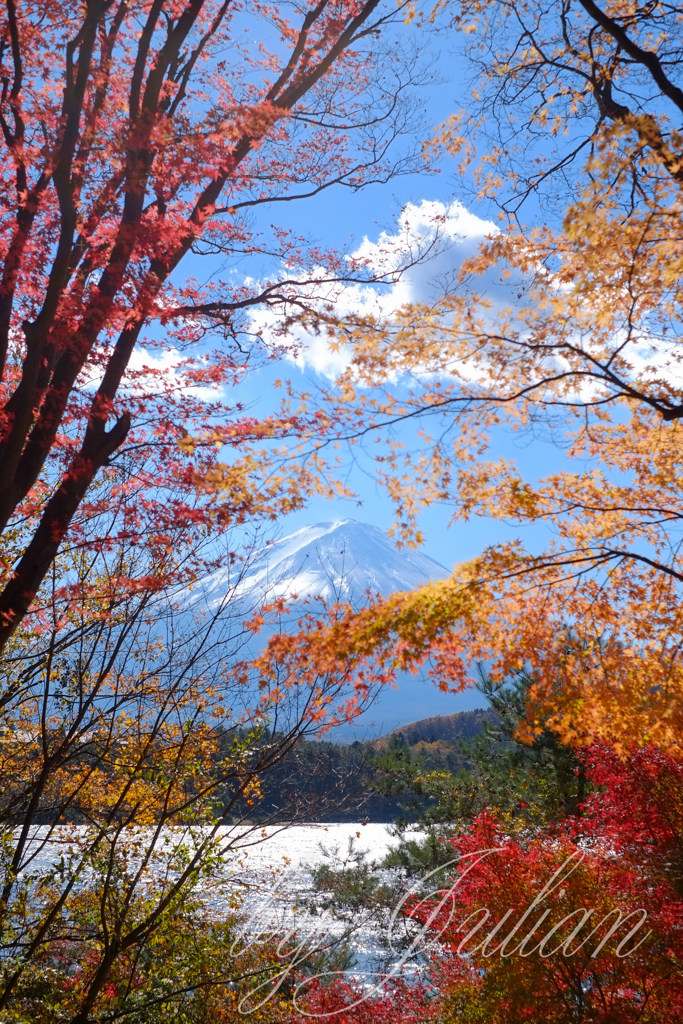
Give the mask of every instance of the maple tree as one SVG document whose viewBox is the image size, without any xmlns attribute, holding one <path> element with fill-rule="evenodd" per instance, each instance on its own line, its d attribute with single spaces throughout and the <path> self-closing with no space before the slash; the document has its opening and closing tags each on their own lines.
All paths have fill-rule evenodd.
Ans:
<svg viewBox="0 0 683 1024">
<path fill-rule="evenodd" d="M 0 125 L 3 139 L 0 308 L 0 524 L 3 534 L 0 646 L 5 644 L 29 610 L 65 537 L 74 548 L 85 542 L 86 524 L 101 523 L 89 545 L 122 542 L 168 549 L 171 525 L 182 522 L 194 533 L 291 510 L 322 483 L 314 470 L 273 470 L 268 443 L 325 432 L 329 417 L 285 407 L 259 420 L 226 397 L 250 370 L 292 348 L 259 335 L 248 314 L 258 306 L 286 314 L 303 307 L 324 314 L 337 282 L 373 277 L 365 262 L 322 251 L 282 224 L 261 230 L 247 215 L 270 204 L 285 209 L 334 185 L 355 189 L 415 167 L 410 152 L 388 153 L 393 142 L 412 130 L 409 92 L 420 74 L 390 37 L 391 59 L 382 60 L 384 34 L 406 17 L 406 4 L 382 6 L 379 0 L 243 7 L 221 0 L 91 0 L 80 3 L 6 1 L 0 21 Z M 235 279 L 229 261 L 254 256 L 254 274 Z M 177 271 L 183 259 L 190 261 L 184 281 Z M 122 574 L 118 589 L 135 585 Z"/>
<path fill-rule="evenodd" d="M 660 4 L 571 2 L 542 4 L 458 2 L 439 6 L 449 14 L 477 74 L 471 107 L 444 124 L 431 145 L 435 152 L 454 155 L 466 189 L 500 207 L 501 224 L 461 267 L 458 281 L 443 302 L 408 306 L 390 321 L 330 327 L 331 343 L 346 352 L 349 366 L 326 396 L 343 414 L 351 445 L 376 436 L 385 440 L 375 450 L 377 473 L 396 505 L 399 538 L 418 543 L 417 515 L 427 504 L 448 503 L 456 521 L 480 515 L 547 530 L 548 542 L 493 544 L 446 580 L 387 600 L 330 627 L 328 639 L 404 666 L 431 659 L 433 677 L 447 689 L 468 685 L 473 661 L 483 659 L 497 682 L 531 664 L 539 676 L 525 735 L 532 736 L 546 716 L 563 740 L 580 745 L 604 738 L 626 752 L 634 741 L 680 752 L 683 718 L 680 613 L 683 567 L 680 560 L 681 488 L 681 178 L 683 94 L 677 84 L 682 48 L 680 11 Z M 544 480 L 529 478 L 509 459 L 490 454 L 504 433 L 525 442 L 542 438 L 559 449 L 561 466 Z M 421 424 L 415 446 L 406 433 L 411 422 Z"/>
<path fill-rule="evenodd" d="M 228 0 L 86 0 L 82 3 L 7 1 L 0 16 L 0 119 L 5 157 L 0 172 L 0 529 L 0 673 L 0 881 L 1 1013 L 22 1020 L 42 1006 L 74 1023 L 117 1016 L 158 989 L 162 958 L 145 974 L 165 940 L 177 952 L 184 911 L 198 907 L 207 884 L 235 893 L 222 869 L 239 840 L 220 831 L 226 822 L 247 823 L 261 799 L 261 778 L 286 758 L 301 737 L 363 704 L 348 671 L 334 677 L 316 672 L 268 689 L 241 650 L 247 607 L 229 605 L 264 525 L 326 486 L 314 465 L 276 465 L 277 442 L 325 435 L 335 416 L 284 404 L 260 419 L 246 412 L 239 389 L 249 371 L 294 351 L 284 331 L 293 309 L 325 318 L 337 286 L 377 276 L 363 260 L 320 249 L 283 224 L 259 228 L 249 211 L 286 209 L 335 185 L 355 190 L 415 167 L 411 152 L 389 150 L 412 130 L 410 91 L 421 73 L 391 35 L 408 6 L 325 0 L 315 4 L 233 6 Z M 194 601 L 215 567 L 230 568 L 230 583 L 217 605 Z M 261 334 L 250 313 L 259 307 L 282 314 L 283 329 Z M 253 257 L 251 276 L 232 272 L 247 257 Z M 292 809 L 280 808 L 276 820 L 291 820 Z"/>
<path fill-rule="evenodd" d="M 588 1021 L 617 1024 L 679 1020 L 683 995 L 681 983 L 681 763 L 652 748 L 640 748 L 624 760 L 606 745 L 597 745 L 589 750 L 588 775 L 595 788 L 580 817 L 570 816 L 559 824 L 510 838 L 504 823 L 485 811 L 465 830 L 446 840 L 443 867 L 403 894 L 402 914 L 424 931 L 415 931 L 418 949 L 431 940 L 426 952 L 427 969 L 416 985 L 397 978 L 372 992 L 343 977 L 309 992 L 312 1018 L 367 1022 L 422 1021 L 545 1021 L 560 1024 Z M 642 918 L 641 908 L 647 909 L 647 920 L 627 940 L 627 935 Z"/>
</svg>

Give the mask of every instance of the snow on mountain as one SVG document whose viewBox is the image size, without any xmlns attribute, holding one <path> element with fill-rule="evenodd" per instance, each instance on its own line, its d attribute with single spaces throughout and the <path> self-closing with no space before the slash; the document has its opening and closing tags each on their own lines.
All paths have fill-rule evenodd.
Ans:
<svg viewBox="0 0 683 1024">
<path fill-rule="evenodd" d="M 266 547 L 256 559 L 237 588 L 237 592 L 262 593 L 267 599 L 296 597 L 301 598 L 322 597 L 328 602 L 359 599 L 368 591 L 386 596 L 398 590 L 410 590 L 432 579 L 445 578 L 449 573 L 444 566 L 422 553 L 397 549 L 380 528 L 349 519 L 306 526 Z"/>
<path fill-rule="evenodd" d="M 410 590 L 432 580 L 445 578 L 449 573 L 446 567 L 420 552 L 396 548 L 380 528 L 351 519 L 306 526 L 268 545 L 255 555 L 248 564 L 216 572 L 203 590 L 203 599 L 209 608 L 229 597 L 229 607 L 255 610 L 262 602 L 284 597 L 294 606 L 292 618 L 297 620 L 297 603 L 321 597 L 329 604 L 341 600 L 360 605 L 368 592 L 385 596 L 400 590 Z M 481 707 L 484 702 L 479 692 L 469 691 L 456 695 L 443 693 L 421 672 L 416 675 L 399 674 L 396 688 L 389 687 L 377 696 L 370 708 L 354 721 L 331 730 L 325 737 L 340 742 L 376 737 L 418 719 Z M 267 629 L 257 636 L 261 645 L 269 633 Z M 197 595 L 188 602 L 194 605 Z"/>
</svg>

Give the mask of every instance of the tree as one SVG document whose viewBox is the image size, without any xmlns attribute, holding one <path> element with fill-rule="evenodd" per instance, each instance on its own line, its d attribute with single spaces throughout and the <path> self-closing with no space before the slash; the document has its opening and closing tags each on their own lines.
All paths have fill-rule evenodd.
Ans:
<svg viewBox="0 0 683 1024">
<path fill-rule="evenodd" d="M 257 666 L 244 656 L 244 604 L 236 605 L 232 596 L 244 577 L 239 572 L 221 601 L 188 610 L 186 600 L 145 589 L 123 597 L 96 617 L 84 602 L 71 611 L 66 623 L 60 613 L 51 629 L 30 636 L 22 625 L 5 648 L 0 689 L 3 701 L 3 729 L 0 735 L 0 1012 L 10 1020 L 27 1020 L 46 1002 L 55 1019 L 81 1024 L 146 1014 L 218 998 L 244 983 L 252 986 L 284 969 L 276 943 L 241 959 L 229 958 L 210 971 L 211 952 L 233 942 L 241 903 L 239 875 L 244 847 L 262 841 L 264 825 L 286 826 L 301 819 L 300 794 L 282 791 L 275 806 L 267 803 L 270 777 L 288 763 L 300 739 L 319 732 L 325 721 L 363 708 L 350 670 L 333 677 L 312 674 L 304 681 L 280 671 L 277 688 L 264 685 Z M 183 948 L 183 929 L 205 936 L 192 950 Z M 81 559 L 80 572 L 88 578 L 90 561 L 102 568 L 101 552 Z M 144 576 L 143 550 L 126 570 Z M 170 979 L 163 948 L 176 966 L 179 977 Z M 305 820 L 310 820 L 311 800 L 304 802 Z"/>
<path fill-rule="evenodd" d="M 0 310 L 1 415 L 0 420 L 0 527 L 3 532 L 0 646 L 5 645 L 33 603 L 65 538 L 74 546 L 84 543 L 85 523 L 101 522 L 92 544 L 143 543 L 165 550 L 171 525 L 183 521 L 189 530 L 220 529 L 258 514 L 267 518 L 298 506 L 307 492 L 322 485 L 314 469 L 270 473 L 268 444 L 326 431 L 330 418 L 286 407 L 258 421 L 225 396 L 250 368 L 279 355 L 277 336 L 270 346 L 254 332 L 248 311 L 260 306 L 285 313 L 330 302 L 336 281 L 368 277 L 368 268 L 339 254 L 321 252 L 282 226 L 261 233 L 244 218 L 248 211 L 279 202 L 284 207 L 335 185 L 356 189 L 414 167 L 410 152 L 388 157 L 391 143 L 412 129 L 409 90 L 416 80 L 415 64 L 399 50 L 382 62 L 382 36 L 408 11 L 405 3 L 383 9 L 379 0 L 292 5 L 290 18 L 281 4 L 241 13 L 226 0 L 85 0 L 81 4 L 7 1 L 0 25 L 0 122 L 3 138 Z M 220 264 L 255 256 L 253 276 L 240 285 Z M 176 270 L 187 257 L 190 275 L 183 282 Z M 199 270 L 199 256 L 211 257 L 207 271 Z M 104 480 L 106 500 L 100 498 L 95 482 Z M 226 462 L 217 453 L 224 445 L 230 454 Z"/>
<path fill-rule="evenodd" d="M 442 834 L 449 834 L 488 809 L 496 812 L 510 830 L 519 831 L 580 814 L 587 795 L 585 757 L 559 742 L 556 733 L 544 727 L 531 743 L 521 743 L 515 738 L 527 715 L 528 691 L 534 684 L 534 677 L 522 671 L 505 685 L 494 683 L 484 674 L 478 687 L 492 709 L 483 722 L 483 730 L 459 745 L 462 764 L 457 771 L 429 770 L 422 757 L 415 758 L 407 744 L 390 744 L 372 757 L 373 771 L 371 787 L 387 795 L 414 795 L 423 799 L 411 809 L 420 811 L 418 820 L 434 834 L 426 848 L 421 839 L 402 844 L 386 861 L 410 867 L 414 856 L 416 865 L 424 869 L 426 863 L 437 863 L 444 858 Z"/>
<path fill-rule="evenodd" d="M 402 908 L 405 917 L 425 929 L 418 946 L 426 949 L 429 969 L 421 984 L 392 1005 L 373 992 L 358 1013 L 361 1021 L 400 1021 L 404 1009 L 418 1020 L 446 1022 L 518 1022 L 536 1020 L 561 1024 L 675 1021 L 680 1017 L 683 989 L 681 985 L 680 906 L 681 764 L 651 748 L 643 748 L 625 761 L 604 745 L 591 749 L 588 773 L 594 788 L 587 815 L 511 838 L 495 815 L 485 812 L 448 842 L 452 856 L 450 866 L 407 891 Z M 345 1008 L 365 994 L 344 979 L 323 993 L 324 1006 Z M 626 938 L 639 921 L 643 925 Z"/>
<path fill-rule="evenodd" d="M 214 567 L 233 567 L 236 586 L 263 525 L 325 486 L 315 465 L 277 466 L 278 443 L 328 432 L 334 418 L 284 403 L 260 421 L 243 409 L 238 388 L 248 371 L 292 350 L 284 333 L 259 334 L 250 312 L 260 307 L 287 316 L 302 307 L 322 317 L 342 282 L 372 279 L 370 267 L 341 253 L 324 253 L 282 225 L 262 230 L 247 215 L 269 205 L 285 209 L 334 185 L 355 189 L 416 167 L 411 152 L 388 153 L 413 127 L 410 91 L 421 75 L 411 55 L 393 48 L 392 25 L 401 26 L 408 7 L 338 2 L 238 9 L 221 0 L 105 0 L 18 4 L 7 0 L 0 24 L 0 128 L 3 134 L 0 309 L 0 526 L 3 536 L 0 605 L 2 740 L 0 747 L 2 1014 L 30 1015 L 44 994 L 73 1023 L 140 1012 L 159 995 L 159 945 L 177 948 L 183 923 L 198 927 L 204 885 L 221 886 L 223 860 L 233 858 L 237 837 L 221 831 L 231 821 L 251 829 L 264 775 L 285 760 L 301 737 L 358 708 L 365 690 L 353 686 L 353 666 L 333 677 L 314 671 L 301 680 L 280 669 L 270 687 L 241 648 L 253 631 L 242 620 L 256 609 L 230 605 L 231 589 L 219 607 L 191 603 Z M 182 990 L 163 988 L 166 1003 L 203 984 L 201 970 Z M 253 257 L 251 277 L 231 273 L 244 257 Z M 286 825 L 294 812 L 286 806 L 270 818 Z M 227 985 L 225 970 L 210 984 Z"/>
<path fill-rule="evenodd" d="M 349 443 L 380 435 L 378 470 L 396 504 L 399 535 L 406 541 L 420 540 L 415 521 L 420 508 L 433 502 L 449 503 L 455 520 L 478 515 L 551 527 L 549 542 L 527 551 L 520 541 L 488 548 L 470 564 L 458 567 L 452 580 L 376 605 L 374 617 L 349 615 L 347 627 L 359 643 L 388 651 L 397 640 L 405 663 L 431 657 L 434 677 L 453 689 L 467 684 L 472 662 L 485 660 L 495 681 L 532 664 L 538 676 L 525 735 L 532 736 L 546 716 L 564 741 L 581 745 L 602 737 L 626 752 L 635 741 L 679 752 L 683 732 L 680 616 L 681 434 L 681 135 L 677 127 L 683 104 L 676 78 L 682 56 L 678 10 L 660 5 L 580 2 L 555 5 L 468 3 L 446 4 L 478 77 L 472 109 L 446 124 L 433 146 L 458 155 L 465 180 L 502 209 L 503 224 L 462 267 L 458 284 L 441 304 L 408 307 L 386 324 L 337 325 L 331 340 L 348 346 L 349 368 L 326 397 L 346 410 Z M 504 430 L 525 439 L 541 436 L 557 446 L 567 464 L 542 481 L 525 478 L 510 460 L 487 457 L 489 445 Z M 391 430 L 397 424 L 422 423 L 416 452 Z M 521 222 L 527 210 L 540 224 Z"/>
</svg>

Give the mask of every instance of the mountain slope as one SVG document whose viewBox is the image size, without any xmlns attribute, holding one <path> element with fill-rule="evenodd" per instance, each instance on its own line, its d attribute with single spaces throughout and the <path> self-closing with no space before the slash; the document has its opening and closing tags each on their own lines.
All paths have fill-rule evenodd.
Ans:
<svg viewBox="0 0 683 1024">
<path fill-rule="evenodd" d="M 188 600 L 188 607 L 195 609 L 201 600 L 210 609 L 228 598 L 229 607 L 238 622 L 264 602 L 282 598 L 290 602 L 291 611 L 278 625 L 295 622 L 301 612 L 301 603 L 318 597 L 330 604 L 340 600 L 361 605 L 368 593 L 386 596 L 397 591 L 413 589 L 431 580 L 448 577 L 447 568 L 420 552 L 396 548 L 381 529 L 352 519 L 306 526 L 263 548 L 248 565 L 227 567 L 215 573 L 200 593 L 195 592 Z M 338 742 L 375 738 L 414 720 L 481 707 L 483 699 L 475 690 L 457 695 L 441 693 L 423 673 L 399 675 L 396 688 L 388 687 L 378 694 L 371 707 L 355 721 L 332 730 L 327 737 Z M 256 641 L 260 646 L 267 641 L 268 629 L 263 629 Z"/>
<path fill-rule="evenodd" d="M 322 597 L 328 602 L 358 600 L 368 591 L 386 596 L 396 591 L 413 589 L 432 579 L 445 578 L 449 572 L 444 566 L 420 552 L 397 549 L 380 528 L 349 519 L 335 522 L 321 523 L 304 527 L 266 547 L 248 570 L 238 589 L 243 592 L 261 592 L 268 599 L 295 596 L 299 598 Z"/>
<path fill-rule="evenodd" d="M 463 711 L 448 715 L 442 715 L 430 717 L 407 724 L 392 732 L 389 736 L 396 736 L 401 738 L 410 746 L 420 743 L 432 744 L 441 741 L 451 742 L 468 739 L 482 731 L 485 723 L 495 721 L 495 716 L 490 710 L 479 709 L 470 711 Z"/>
</svg>

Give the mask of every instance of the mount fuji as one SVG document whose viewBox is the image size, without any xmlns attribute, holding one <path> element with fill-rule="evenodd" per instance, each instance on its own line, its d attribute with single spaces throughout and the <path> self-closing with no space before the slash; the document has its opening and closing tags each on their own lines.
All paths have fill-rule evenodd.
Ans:
<svg viewBox="0 0 683 1024">
<path fill-rule="evenodd" d="M 442 565 L 422 553 L 396 549 L 382 529 L 350 519 L 306 526 L 266 547 L 249 568 L 237 589 L 248 593 L 260 592 L 269 599 L 295 597 L 300 599 L 320 597 L 327 602 L 357 600 L 368 592 L 385 596 L 399 590 L 410 590 L 431 580 L 445 578 L 450 572 Z"/>
<path fill-rule="evenodd" d="M 384 531 L 374 526 L 351 519 L 305 526 L 260 550 L 245 567 L 220 570 L 214 573 L 204 594 L 209 606 L 224 599 L 226 592 L 231 591 L 230 601 L 252 608 L 263 602 L 283 598 L 289 601 L 293 616 L 298 615 L 297 605 L 320 597 L 327 603 L 346 601 L 354 605 L 362 604 L 368 593 L 385 597 L 397 591 L 408 590 L 449 575 L 448 568 L 418 551 L 396 548 Z M 416 720 L 481 707 L 485 701 L 477 691 L 468 691 L 456 695 L 443 693 L 423 675 L 406 674 L 398 677 L 396 686 L 380 693 L 370 708 L 354 721 L 331 730 L 325 737 L 338 742 L 374 738 Z"/>
</svg>

